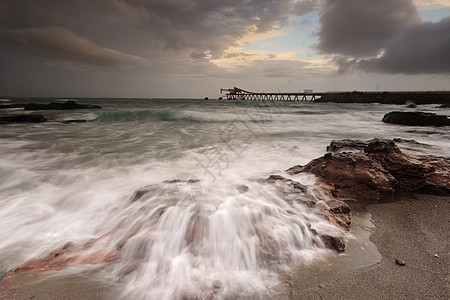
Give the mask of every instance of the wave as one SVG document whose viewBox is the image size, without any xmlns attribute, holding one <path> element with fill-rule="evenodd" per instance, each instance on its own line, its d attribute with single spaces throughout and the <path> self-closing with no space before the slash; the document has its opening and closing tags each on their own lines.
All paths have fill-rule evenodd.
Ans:
<svg viewBox="0 0 450 300">
<path fill-rule="evenodd" d="M 94 121 L 99 122 L 123 122 L 146 121 L 169 121 L 175 119 L 176 112 L 168 110 L 163 111 L 141 110 L 131 111 L 130 109 L 125 111 L 106 111 L 100 112 Z"/>
<path fill-rule="evenodd" d="M 264 113 L 254 113 L 256 114 L 246 113 L 239 114 L 233 113 L 219 113 L 215 112 L 182 110 L 178 111 L 170 110 L 154 111 L 156 110 L 136 110 L 134 111 L 128 110 L 126 111 L 104 111 L 99 113 L 93 121 L 100 122 L 132 122 L 139 121 L 143 122 L 154 121 L 177 121 L 181 120 L 197 122 L 264 122 L 269 121 L 273 118 L 270 114 Z"/>
</svg>

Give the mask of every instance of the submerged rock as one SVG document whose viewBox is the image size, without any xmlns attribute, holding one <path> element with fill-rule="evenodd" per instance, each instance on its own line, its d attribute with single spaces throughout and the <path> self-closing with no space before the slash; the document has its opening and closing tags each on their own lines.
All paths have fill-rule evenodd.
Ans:
<svg viewBox="0 0 450 300">
<path fill-rule="evenodd" d="M 47 120 L 43 115 L 39 114 L 18 114 L 20 115 L 15 115 L 0 117 L 0 124 L 17 123 L 42 123 L 47 121 Z"/>
<path fill-rule="evenodd" d="M 383 122 L 397 124 L 413 126 L 450 126 L 450 119 L 446 116 L 442 115 L 438 115 L 434 113 L 416 112 L 403 112 L 396 111 L 385 114 L 382 120 Z"/>
<path fill-rule="evenodd" d="M 393 140 L 371 140 L 363 151 L 355 153 L 346 152 L 340 153 L 328 153 L 304 166 L 295 166 L 287 170 L 287 174 L 296 174 L 302 172 L 309 172 L 314 174 L 323 182 L 329 184 L 332 188 L 332 194 L 339 198 L 359 200 L 378 200 L 391 196 L 397 192 L 420 192 L 441 195 L 450 195 L 450 163 L 448 159 L 435 157 L 412 157 L 402 153 Z"/>
<path fill-rule="evenodd" d="M 23 104 L 1 104 L 0 107 L 0 109 L 4 109 L 19 108 L 24 108 L 25 105 Z"/>
<path fill-rule="evenodd" d="M 68 100 L 68 101 L 62 103 L 58 102 L 54 102 L 47 104 L 29 103 L 24 106 L 24 110 L 64 110 L 85 109 L 101 109 L 101 107 L 97 105 L 85 104 L 79 104 L 72 100 Z"/>
<path fill-rule="evenodd" d="M 322 216 L 329 222 L 341 228 L 345 231 L 350 230 L 352 215 L 351 210 L 347 203 L 334 197 L 328 193 L 328 191 L 325 187 L 322 191 L 326 195 L 323 197 L 314 197 L 308 193 L 307 187 L 298 182 L 279 175 L 271 175 L 266 180 L 268 183 L 275 184 L 286 202 L 292 204 L 293 202 L 300 203 L 310 208 L 316 207 L 319 200 L 324 202 L 325 206 L 323 207 Z M 345 250 L 346 242 L 342 234 L 337 234 L 333 235 L 324 233 L 319 233 L 313 229 L 309 228 L 312 234 L 320 236 L 321 244 L 327 248 L 341 252 Z"/>
</svg>

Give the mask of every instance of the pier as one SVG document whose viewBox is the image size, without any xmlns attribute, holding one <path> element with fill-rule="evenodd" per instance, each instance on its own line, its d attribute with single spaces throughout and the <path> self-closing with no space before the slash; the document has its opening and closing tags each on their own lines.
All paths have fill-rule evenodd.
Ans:
<svg viewBox="0 0 450 300">
<path fill-rule="evenodd" d="M 368 91 L 362 92 L 358 91 L 336 92 L 313 92 L 313 90 L 304 90 L 304 92 L 280 92 L 276 93 L 254 92 L 247 91 L 236 87 L 229 89 L 220 89 L 221 94 L 226 91 L 225 100 L 240 100 L 263 101 L 297 101 L 320 102 L 347 103 L 370 103 L 393 104 L 404 104 L 410 102 L 417 104 L 442 104 L 448 108 L 450 105 L 450 91 L 389 91 L 372 92 Z"/>
<path fill-rule="evenodd" d="M 311 90 L 304 90 L 304 92 L 284 92 L 274 93 L 256 92 L 252 92 L 248 91 L 235 87 L 232 89 L 221 89 L 221 94 L 226 91 L 226 100 L 242 100 L 265 101 L 314 101 L 322 96 L 323 93 L 315 92 Z"/>
</svg>

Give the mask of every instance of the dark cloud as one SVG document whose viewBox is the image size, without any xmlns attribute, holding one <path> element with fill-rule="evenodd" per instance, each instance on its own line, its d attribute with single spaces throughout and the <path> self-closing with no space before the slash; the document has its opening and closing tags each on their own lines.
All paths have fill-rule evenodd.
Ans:
<svg viewBox="0 0 450 300">
<path fill-rule="evenodd" d="M 450 16 L 437 23 L 423 23 L 407 30 L 401 34 L 394 40 L 387 44 L 383 54 L 379 57 L 368 59 L 340 59 L 339 64 L 342 70 L 359 69 L 370 72 L 400 73 L 409 74 L 432 73 L 450 73 Z"/>
<path fill-rule="evenodd" d="M 35 28 L 8 30 L 0 28 L 0 48 L 7 51 L 57 59 L 68 62 L 77 62 L 85 64 L 101 66 L 117 66 L 128 65 L 144 61 L 144 59 L 135 56 L 124 54 L 118 51 L 101 47 L 85 38 L 79 36 L 73 32 L 64 28 L 56 27 L 47 27 L 43 28 Z"/>
<path fill-rule="evenodd" d="M 320 21 L 322 26 L 319 35 L 319 43 L 316 47 L 323 53 L 333 55 L 341 73 L 360 70 L 370 72 L 413 74 L 432 73 L 450 73 L 450 17 L 436 23 L 422 22 L 418 16 L 417 9 L 411 0 L 381 0 L 377 1 L 365 0 L 327 0 Z"/>
<path fill-rule="evenodd" d="M 348 55 L 355 56 L 369 56 L 378 54 L 390 40 L 396 37 L 398 33 L 407 29 L 420 23 L 420 19 L 418 15 L 417 10 L 411 0 L 326 0 L 322 15 L 320 19 L 321 27 L 319 34 L 319 42 L 317 47 L 322 53 Z"/>
</svg>

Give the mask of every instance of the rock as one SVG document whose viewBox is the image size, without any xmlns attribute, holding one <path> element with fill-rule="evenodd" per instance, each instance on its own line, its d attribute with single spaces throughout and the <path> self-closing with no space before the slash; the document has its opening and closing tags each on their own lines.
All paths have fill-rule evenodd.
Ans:
<svg viewBox="0 0 450 300">
<path fill-rule="evenodd" d="M 23 104 L 2 104 L 1 106 L 0 104 L 0 109 L 4 109 L 17 108 L 24 108 L 25 105 Z"/>
<path fill-rule="evenodd" d="M 406 264 L 406 262 L 400 259 L 396 259 L 395 262 L 397 264 L 401 266 L 407 265 Z"/>
<path fill-rule="evenodd" d="M 450 121 L 447 116 L 442 115 L 438 115 L 434 113 L 416 112 L 403 112 L 396 111 L 385 114 L 382 120 L 383 122 L 388 123 L 399 124 L 413 126 L 446 126 L 450 125 Z"/>
<path fill-rule="evenodd" d="M 359 200 L 379 199 L 386 195 L 391 195 L 395 190 L 396 180 L 376 161 L 370 159 L 362 153 L 345 153 L 326 154 L 322 157 L 312 161 L 302 168 L 290 169 L 286 171 L 289 174 L 296 174 L 302 172 L 307 172 L 312 173 L 333 187 L 332 191 L 332 195 L 339 198 Z"/>
<path fill-rule="evenodd" d="M 265 181 L 275 185 L 280 192 L 280 196 L 288 203 L 292 205 L 293 202 L 300 203 L 310 208 L 316 207 L 317 202 L 317 198 L 311 196 L 308 192 L 308 188 L 298 182 L 279 175 L 271 175 Z M 327 189 L 323 189 L 324 197 L 319 198 L 326 204 L 321 215 L 329 222 L 343 229 L 342 232 L 350 230 L 352 215 L 350 207 L 344 201 L 334 198 Z M 345 240 L 342 235 L 333 236 L 320 234 L 308 226 L 308 230 L 322 240 L 315 243 L 319 246 L 323 246 L 341 252 L 345 250 L 346 244 Z M 272 240 L 265 238 L 263 234 L 258 234 L 263 251 L 262 255 L 267 258 L 280 260 L 280 256 L 285 259 L 286 251 L 280 251 L 277 244 L 274 244 Z"/>
<path fill-rule="evenodd" d="M 245 185 L 240 185 L 236 187 L 237 191 L 240 193 L 244 193 L 248 191 L 249 189 L 249 187 Z"/>
<path fill-rule="evenodd" d="M 215 289 L 219 289 L 222 288 L 223 285 L 221 281 L 217 279 L 215 280 L 214 280 L 212 284 L 213 284 L 213 288 Z"/>
<path fill-rule="evenodd" d="M 0 117 L 0 124 L 17 123 L 42 123 L 47 121 L 47 120 L 43 115 L 39 114 L 22 114 L 18 115 L 15 115 Z"/>
<path fill-rule="evenodd" d="M 37 259 L 26 265 L 14 269 L 13 273 L 29 273 L 31 272 L 36 273 L 48 271 L 61 270 L 73 265 L 82 264 L 98 264 L 111 262 L 120 258 L 120 253 L 115 250 L 99 250 L 88 252 L 83 250 L 90 249 L 100 238 L 94 239 L 82 245 L 79 245 L 68 242 L 60 249 L 55 250 L 46 257 L 41 259 Z"/>
<path fill-rule="evenodd" d="M 63 103 L 55 102 L 54 102 L 47 104 L 43 104 L 31 103 L 27 104 L 24 106 L 24 110 L 63 110 L 84 109 L 101 109 L 101 107 L 97 105 L 83 104 L 79 104 L 72 100 L 69 100 Z"/>
<path fill-rule="evenodd" d="M 61 123 L 67 124 L 74 123 L 85 123 L 88 121 L 84 119 L 74 119 L 72 120 L 66 120 Z"/>
<path fill-rule="evenodd" d="M 406 107 L 409 108 L 416 108 L 417 106 L 414 102 L 410 101 L 407 101 L 405 104 Z"/>
<path fill-rule="evenodd" d="M 337 250 L 338 252 L 342 252 L 345 251 L 346 245 L 345 239 L 343 237 L 339 237 L 327 235 L 322 235 L 321 237 L 323 241 L 327 248 Z"/>
<path fill-rule="evenodd" d="M 344 150 L 348 149 L 353 150 L 363 150 L 368 144 L 369 143 L 363 141 L 357 140 L 344 139 L 342 140 L 332 140 L 329 146 L 327 146 L 326 151 L 329 152 L 337 152 L 340 150 Z"/>
<path fill-rule="evenodd" d="M 450 108 L 450 103 L 446 103 L 441 105 L 437 108 Z"/>
<path fill-rule="evenodd" d="M 391 196 L 397 192 L 418 192 L 441 195 L 450 195 L 450 161 L 444 158 L 430 157 L 412 157 L 402 153 L 393 140 L 371 140 L 363 152 L 353 153 L 346 152 L 342 153 L 328 153 L 321 157 L 312 161 L 305 166 L 295 166 L 287 170 L 287 174 L 296 174 L 302 172 L 310 172 L 317 176 L 321 182 L 328 184 L 331 188 L 332 195 L 339 198 L 359 200 L 379 200 Z"/>
<path fill-rule="evenodd" d="M 334 199 L 326 201 L 326 202 L 328 206 L 328 210 L 332 216 L 334 220 L 335 223 L 347 230 L 350 230 L 351 223 L 352 217 L 352 213 L 350 208 L 348 204 L 343 201 L 335 199 Z"/>
</svg>

